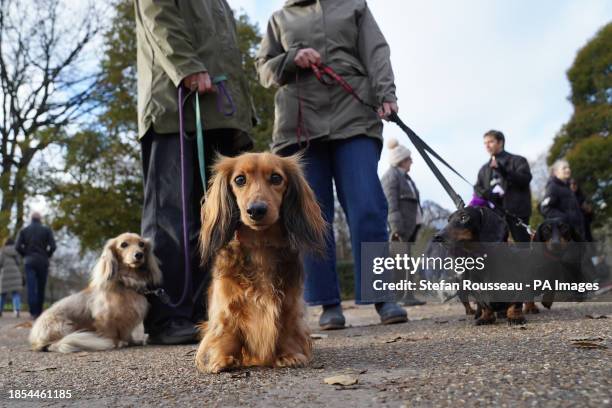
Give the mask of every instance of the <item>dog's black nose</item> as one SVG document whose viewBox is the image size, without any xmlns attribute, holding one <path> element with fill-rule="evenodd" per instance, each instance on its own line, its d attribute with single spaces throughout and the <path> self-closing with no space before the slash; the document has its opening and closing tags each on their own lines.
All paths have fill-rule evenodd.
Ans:
<svg viewBox="0 0 612 408">
<path fill-rule="evenodd" d="M 249 205 L 246 211 L 249 215 L 250 218 L 256 221 L 260 220 L 266 215 L 267 211 L 267 204 L 263 202 L 254 202 Z"/>
<path fill-rule="evenodd" d="M 141 260 L 144 256 L 145 255 L 141 252 L 136 252 L 134 256 L 137 260 Z"/>
</svg>

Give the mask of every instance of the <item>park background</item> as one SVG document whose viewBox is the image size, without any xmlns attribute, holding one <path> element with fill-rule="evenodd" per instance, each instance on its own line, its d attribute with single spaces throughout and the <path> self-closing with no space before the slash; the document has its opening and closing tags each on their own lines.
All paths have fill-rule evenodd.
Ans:
<svg viewBox="0 0 612 408">
<path fill-rule="evenodd" d="M 493 127 L 505 132 L 508 151 L 525 156 L 532 165 L 534 208 L 541 197 L 548 174 L 548 167 L 556 158 L 567 158 L 588 199 L 595 205 L 594 234 L 608 254 L 611 239 L 612 141 L 609 136 L 612 113 L 612 2 L 601 0 L 573 1 L 434 1 L 370 0 L 369 5 L 391 47 L 401 117 L 436 150 L 469 179 L 475 180 L 478 169 L 487 159 L 482 143 L 482 134 Z M 0 238 L 15 236 L 33 210 L 41 211 L 56 233 L 59 248 L 52 261 L 48 293 L 49 302 L 84 286 L 91 266 L 105 240 L 124 231 L 139 231 L 142 188 L 139 145 L 136 136 L 136 43 L 132 0 L 85 2 L 53 0 L 0 0 L 0 139 Z M 265 90 L 257 84 L 253 58 L 269 15 L 284 3 L 278 0 L 228 0 L 237 18 L 240 45 L 260 123 L 255 130 L 257 150 L 267 149 L 273 123 L 273 90 Z M 421 245 L 435 228 L 442 226 L 453 204 L 415 151 L 412 176 L 421 192 L 427 227 L 420 238 Z M 351 275 L 350 239 L 341 209 L 337 208 L 335 225 L 341 274 L 344 279 Z M 471 188 L 449 173 L 448 177 L 466 201 L 471 197 Z M 409 143 L 395 125 L 386 123 L 384 135 Z M 384 148 L 379 173 L 388 169 L 387 152 Z M 342 285 L 348 298 L 351 286 L 345 279 Z M 536 209 L 531 224 L 541 221 Z"/>
</svg>

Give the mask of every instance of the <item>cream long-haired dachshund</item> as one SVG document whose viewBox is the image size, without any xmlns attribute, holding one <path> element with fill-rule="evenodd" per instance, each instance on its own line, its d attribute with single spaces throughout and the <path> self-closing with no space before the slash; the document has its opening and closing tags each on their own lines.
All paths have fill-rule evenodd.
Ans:
<svg viewBox="0 0 612 408">
<path fill-rule="evenodd" d="M 313 192 L 305 180 L 297 156 L 285 158 L 269 153 L 248 153 L 234 158 L 221 157 L 215 164 L 208 197 L 202 209 L 202 227 L 200 240 L 204 264 L 211 261 L 213 278 L 208 295 L 208 311 L 209 321 L 201 326 L 202 339 L 196 355 L 196 366 L 200 371 L 214 373 L 243 366 L 296 367 L 310 362 L 312 347 L 309 331 L 304 318 L 305 306 L 303 300 L 303 271 L 300 255 L 306 251 L 322 254 L 325 241 L 326 225 Z"/>
<path fill-rule="evenodd" d="M 59 301 L 47 310 L 34 322 L 29 338 L 32 348 L 37 351 L 55 351 L 66 353 L 84 350 L 93 351 L 101 351 L 138 343 L 137 335 L 149 306 L 143 292 L 150 286 L 158 286 L 161 282 L 161 273 L 150 242 L 133 233 L 124 233 L 106 243 L 102 254 L 93 270 L 89 286 L 83 290 Z"/>
</svg>

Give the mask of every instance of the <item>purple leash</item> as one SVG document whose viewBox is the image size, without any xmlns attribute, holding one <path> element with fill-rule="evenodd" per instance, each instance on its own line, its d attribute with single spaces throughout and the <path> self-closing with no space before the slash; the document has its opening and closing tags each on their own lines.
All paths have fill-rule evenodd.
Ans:
<svg viewBox="0 0 612 408">
<path fill-rule="evenodd" d="M 156 294 L 162 302 L 173 308 L 180 306 L 186 299 L 190 291 L 191 271 L 191 265 L 189 253 L 188 228 L 187 221 L 186 177 L 185 148 L 184 118 L 183 117 L 183 93 L 182 86 L 179 84 L 178 91 L 179 130 L 180 150 L 181 180 L 181 195 L 183 242 L 184 256 L 185 276 L 185 280 L 181 298 L 174 304 L 165 291 L 161 288 L 160 294 Z"/>
</svg>

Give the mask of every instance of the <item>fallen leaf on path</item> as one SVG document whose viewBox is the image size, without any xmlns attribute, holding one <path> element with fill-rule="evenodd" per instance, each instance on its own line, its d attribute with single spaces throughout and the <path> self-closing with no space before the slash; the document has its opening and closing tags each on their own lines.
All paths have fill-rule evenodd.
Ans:
<svg viewBox="0 0 612 408">
<path fill-rule="evenodd" d="M 331 385 L 337 385 L 348 386 L 353 385 L 358 383 L 358 380 L 356 376 L 346 375 L 335 375 L 337 376 L 328 377 L 324 379 L 324 383 Z"/>
<path fill-rule="evenodd" d="M 572 344 L 573 346 L 578 348 L 593 349 L 607 349 L 607 346 L 603 344 L 593 342 L 585 341 L 579 341 L 577 342 L 573 342 Z"/>
<path fill-rule="evenodd" d="M 577 338 L 573 338 L 569 340 L 572 342 L 591 341 L 598 342 L 606 340 L 602 337 L 579 337 Z"/>
<path fill-rule="evenodd" d="M 32 322 L 30 321 L 27 321 L 20 323 L 14 326 L 14 328 L 31 328 L 32 326 Z"/>
<path fill-rule="evenodd" d="M 192 349 L 184 353 L 185 356 L 189 356 L 195 353 L 196 351 L 196 349 Z"/>
<path fill-rule="evenodd" d="M 443 324 L 448 323 L 448 320 L 437 320 L 433 322 L 436 324 Z"/>
<path fill-rule="evenodd" d="M 7 368 L 12 365 L 12 361 L 8 361 L 8 362 L 0 364 L 0 368 Z"/>
<path fill-rule="evenodd" d="M 316 340 L 317 339 L 323 339 L 328 338 L 328 336 L 327 334 L 317 333 L 311 333 L 310 336 L 311 338 Z"/>
<path fill-rule="evenodd" d="M 609 317 L 606 315 L 592 315 L 588 314 L 584 316 L 589 319 L 606 319 Z"/>
<path fill-rule="evenodd" d="M 39 367 L 29 368 L 22 370 L 25 372 L 39 372 L 44 371 L 53 370 L 57 369 L 57 367 L 51 366 L 42 366 L 44 367 Z"/>
<path fill-rule="evenodd" d="M 429 337 L 415 338 L 399 336 L 392 338 L 382 341 L 385 343 L 394 343 L 399 341 L 414 342 L 423 340 L 427 340 L 431 339 Z"/>
</svg>

